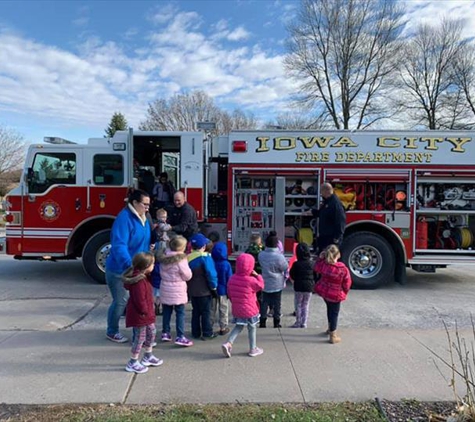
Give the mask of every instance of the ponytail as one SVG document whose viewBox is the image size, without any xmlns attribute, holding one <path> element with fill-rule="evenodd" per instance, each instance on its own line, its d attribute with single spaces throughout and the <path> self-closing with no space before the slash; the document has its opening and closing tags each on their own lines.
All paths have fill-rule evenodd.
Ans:
<svg viewBox="0 0 475 422">
<path fill-rule="evenodd" d="M 324 257 L 325 261 L 329 264 L 334 264 L 338 261 L 338 257 L 340 254 L 339 248 L 334 244 L 330 244 L 324 251 Z"/>
</svg>

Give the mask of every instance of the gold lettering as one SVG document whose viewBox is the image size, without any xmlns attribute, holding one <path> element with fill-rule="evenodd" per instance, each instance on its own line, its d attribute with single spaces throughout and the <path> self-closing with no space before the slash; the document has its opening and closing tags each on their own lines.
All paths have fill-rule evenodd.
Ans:
<svg viewBox="0 0 475 422">
<path fill-rule="evenodd" d="M 414 162 L 419 163 L 425 162 L 424 161 L 424 155 L 426 154 L 419 152 L 415 152 L 414 155 Z"/>
<path fill-rule="evenodd" d="M 323 152 L 322 154 L 321 152 L 322 160 L 320 161 L 325 162 L 329 162 L 330 158 L 330 154 L 327 152 Z"/>
<path fill-rule="evenodd" d="M 423 149 L 430 150 L 438 150 L 438 145 L 437 147 L 436 143 L 440 143 L 444 141 L 443 140 L 442 138 L 430 138 L 426 137 L 428 138 L 420 138 L 421 143 L 422 142 L 426 142 L 429 144 Z"/>
<path fill-rule="evenodd" d="M 400 146 L 400 138 L 382 137 L 378 138 L 377 139 L 377 145 L 378 147 L 387 148 L 396 148 Z M 389 142 L 394 141 L 394 144 L 388 143 L 389 140 Z"/>
<path fill-rule="evenodd" d="M 319 137 L 301 137 L 296 139 L 301 140 L 301 141 L 305 148 L 310 149 L 318 145 L 319 148 L 326 148 L 332 139 L 333 141 L 334 137 L 328 137 L 323 137 L 325 138 Z"/>
<path fill-rule="evenodd" d="M 278 138 L 274 138 L 274 150 L 287 150 L 294 149 L 296 146 L 296 139 L 292 137 L 288 137 L 288 138 L 284 137 L 280 137 Z M 287 143 L 287 145 L 284 144 Z"/>
<path fill-rule="evenodd" d="M 417 145 L 416 144 L 417 138 L 405 138 L 407 143 L 406 144 L 404 147 L 404 148 L 409 149 L 417 149 Z"/>
<path fill-rule="evenodd" d="M 335 152 L 335 162 L 342 162 L 346 161 L 344 159 L 344 155 L 345 157 L 344 153 L 340 152 Z"/>
<path fill-rule="evenodd" d="M 267 146 L 267 142 L 268 142 L 270 138 L 268 137 L 257 137 L 256 139 L 258 143 L 259 141 L 259 146 L 256 150 L 256 152 L 267 152 L 271 149 Z"/>
<path fill-rule="evenodd" d="M 452 152 L 465 152 L 465 149 L 461 147 L 466 143 L 469 142 L 471 142 L 471 138 L 446 138 L 446 140 L 454 145 L 456 147 L 451 149 Z"/>
<path fill-rule="evenodd" d="M 354 162 L 355 160 L 355 153 L 351 152 L 347 152 L 346 155 L 347 159 L 345 160 L 348 162 Z"/>
<path fill-rule="evenodd" d="M 295 162 L 300 162 L 304 160 L 305 155 L 306 154 L 302 152 L 298 152 L 297 151 L 296 156 Z"/>
<path fill-rule="evenodd" d="M 359 162 L 364 160 L 364 158 L 365 154 L 362 152 L 357 152 L 356 155 L 356 161 Z"/>
<path fill-rule="evenodd" d="M 339 148 L 344 146 L 351 147 L 358 147 L 358 144 L 357 144 L 349 138 L 347 137 L 341 137 L 338 141 L 334 143 L 331 147 L 337 147 Z"/>
<path fill-rule="evenodd" d="M 372 161 L 377 162 L 382 162 L 383 160 L 383 154 L 380 152 L 375 152 L 374 155 L 374 160 Z"/>
<path fill-rule="evenodd" d="M 407 152 L 409 153 L 404 153 L 404 162 L 409 163 L 413 162 L 414 158 L 414 154 L 411 152 Z"/>
</svg>

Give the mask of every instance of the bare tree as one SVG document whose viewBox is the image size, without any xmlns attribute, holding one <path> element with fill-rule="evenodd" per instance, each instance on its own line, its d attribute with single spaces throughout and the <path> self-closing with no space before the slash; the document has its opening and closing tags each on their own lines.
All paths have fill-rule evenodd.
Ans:
<svg viewBox="0 0 475 422">
<path fill-rule="evenodd" d="M 452 69 L 452 63 L 460 54 L 463 48 L 462 36 L 463 22 L 459 20 L 445 18 L 437 25 L 421 24 L 405 46 L 404 58 L 400 74 L 403 84 L 402 88 L 406 95 L 403 100 L 407 105 L 407 113 L 415 124 L 422 124 L 431 129 L 441 128 L 448 107 L 449 114 L 454 112 L 454 97 L 450 91 L 453 86 Z"/>
<path fill-rule="evenodd" d="M 472 123 L 475 116 L 475 45 L 472 40 L 472 44 L 465 44 L 453 62 L 453 73 L 452 78 L 454 83 L 461 92 L 462 92 L 472 116 Z"/>
<path fill-rule="evenodd" d="M 363 129 L 391 114 L 386 102 L 380 100 L 390 89 L 391 77 L 397 67 L 401 44 L 398 38 L 403 25 L 403 9 L 398 3 L 391 0 L 302 0 L 301 7 L 296 21 L 289 26 L 288 52 L 283 63 L 288 73 L 300 82 L 299 100 L 306 106 L 312 107 L 321 117 L 328 118 L 336 129 Z"/>
<path fill-rule="evenodd" d="M 197 130 L 197 122 L 204 121 L 216 121 L 219 115 L 219 109 L 215 106 L 212 98 L 202 91 L 194 91 L 190 93 L 175 95 L 168 100 L 164 99 L 159 99 L 149 105 L 146 120 L 139 125 L 140 129 L 145 130 L 160 130 L 193 131 Z"/>
<path fill-rule="evenodd" d="M 328 128 L 328 123 L 322 115 L 315 116 L 302 109 L 293 109 L 279 114 L 274 121 L 267 122 L 265 126 L 268 128 L 278 128 L 291 130 L 292 129 L 298 130 L 315 129 L 323 129 Z"/>
<path fill-rule="evenodd" d="M 219 115 L 217 124 L 218 134 L 227 134 L 233 130 L 249 130 L 256 129 L 258 125 L 257 119 L 255 118 L 254 114 L 249 112 L 245 112 L 239 109 L 235 109 L 231 114 L 226 111 L 222 111 Z"/>
<path fill-rule="evenodd" d="M 18 170 L 24 161 L 26 144 L 22 136 L 13 130 L 0 125 L 0 196 L 5 193 L 11 183 L 15 181 L 18 174 Z"/>
<path fill-rule="evenodd" d="M 228 133 L 232 130 L 245 129 L 255 129 L 257 125 L 257 121 L 253 114 L 237 109 L 230 113 L 221 109 L 215 105 L 213 99 L 202 91 L 194 91 L 190 93 L 176 95 L 168 100 L 164 99 L 159 99 L 149 105 L 147 119 L 138 126 L 142 130 L 162 130 L 193 131 L 197 130 L 197 123 L 206 121 L 215 122 L 217 128 L 215 133 L 220 134 L 224 134 Z"/>
</svg>

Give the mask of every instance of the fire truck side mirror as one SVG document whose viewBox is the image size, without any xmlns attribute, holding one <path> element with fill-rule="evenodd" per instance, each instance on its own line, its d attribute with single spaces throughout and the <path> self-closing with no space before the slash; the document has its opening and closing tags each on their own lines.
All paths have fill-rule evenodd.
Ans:
<svg viewBox="0 0 475 422">
<path fill-rule="evenodd" d="M 32 182 L 34 177 L 34 173 L 33 168 L 29 167 L 27 170 L 27 174 L 26 179 L 27 183 L 31 183 Z"/>
</svg>

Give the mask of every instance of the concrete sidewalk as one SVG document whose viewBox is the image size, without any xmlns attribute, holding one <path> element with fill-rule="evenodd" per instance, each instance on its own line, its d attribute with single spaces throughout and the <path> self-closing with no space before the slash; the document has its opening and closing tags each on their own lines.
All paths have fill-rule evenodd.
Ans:
<svg viewBox="0 0 475 422">
<path fill-rule="evenodd" d="M 258 330 L 258 345 L 266 351 L 263 355 L 255 358 L 247 356 L 247 336 L 245 330 L 234 345 L 232 359 L 223 357 L 220 347 L 223 337 L 210 341 L 197 341 L 192 348 L 181 348 L 172 344 L 158 344 L 154 353 L 165 361 L 162 367 L 152 368 L 146 374 L 136 375 L 125 372 L 124 367 L 129 355 L 129 344 L 113 344 L 106 340 L 102 328 L 55 331 L 0 331 L 0 402 L 32 404 L 63 403 L 121 403 L 134 404 L 173 403 L 291 402 L 364 401 L 376 397 L 392 400 L 410 398 L 425 401 L 453 400 L 452 391 L 434 364 L 431 353 L 415 340 L 416 338 L 442 356 L 448 357 L 446 333 L 442 330 L 407 331 L 390 329 L 341 329 L 342 344 L 330 345 L 319 329 L 266 328 Z M 471 332 L 463 330 L 461 334 L 470 339 Z M 449 371 L 440 364 L 443 373 L 449 375 Z"/>
</svg>

